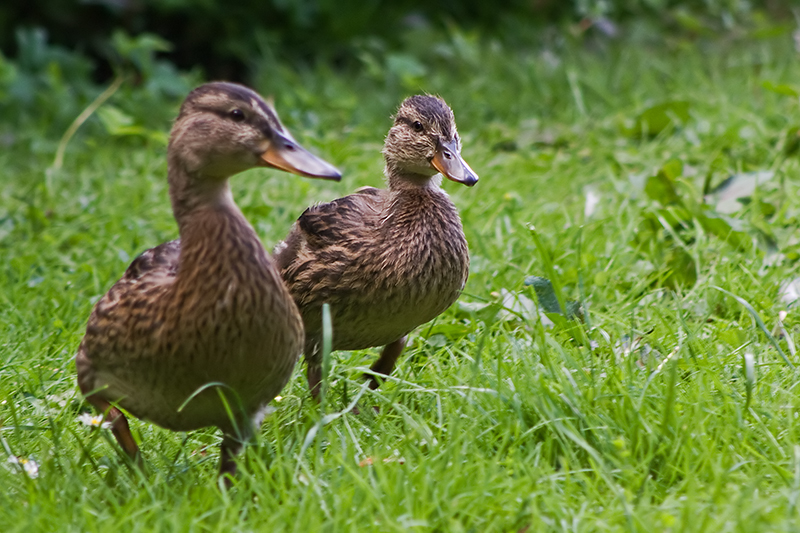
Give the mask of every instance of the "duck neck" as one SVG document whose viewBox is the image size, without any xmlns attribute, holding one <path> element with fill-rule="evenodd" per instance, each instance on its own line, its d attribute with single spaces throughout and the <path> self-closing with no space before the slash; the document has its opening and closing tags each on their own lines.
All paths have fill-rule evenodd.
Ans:
<svg viewBox="0 0 800 533">
<path fill-rule="evenodd" d="M 387 162 L 385 173 L 386 179 L 389 189 L 393 191 L 416 190 L 426 189 L 439 190 L 441 187 L 442 176 L 440 174 L 428 175 L 405 171 Z"/>
<path fill-rule="evenodd" d="M 238 211 L 232 199 L 227 179 L 208 179 L 197 171 L 190 171 L 179 161 L 170 159 L 168 172 L 169 188 L 169 193 L 174 215 L 178 223 L 182 235 L 186 226 L 185 219 L 191 218 L 192 213 L 210 208 L 232 208 Z"/>
<path fill-rule="evenodd" d="M 186 273 L 206 268 L 214 261 L 237 261 L 238 255 L 237 250 L 244 250 L 243 254 L 251 259 L 264 254 L 263 246 L 252 228 L 233 200 L 227 179 L 202 179 L 185 171 L 181 165 L 170 165 L 169 174 L 170 194 L 174 215 L 178 224 L 181 241 L 181 255 L 179 272 Z"/>
</svg>

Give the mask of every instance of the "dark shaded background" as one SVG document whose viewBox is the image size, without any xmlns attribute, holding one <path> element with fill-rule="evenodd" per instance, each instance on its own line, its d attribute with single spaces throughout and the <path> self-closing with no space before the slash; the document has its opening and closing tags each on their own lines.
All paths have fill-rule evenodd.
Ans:
<svg viewBox="0 0 800 533">
<path fill-rule="evenodd" d="M 352 60 L 356 49 L 370 39 L 378 39 L 387 47 L 395 46 L 403 31 L 420 26 L 444 27 L 452 25 L 501 38 L 514 37 L 543 27 L 567 23 L 589 25 L 596 21 L 623 22 L 634 17 L 649 18 L 668 27 L 672 25 L 691 29 L 693 17 L 705 27 L 723 27 L 745 11 L 762 10 L 773 18 L 791 18 L 791 10 L 798 2 L 774 0 L 609 0 L 602 2 L 595 0 L 508 0 L 500 4 L 483 0 L 428 0 L 423 2 L 404 0 L 52 0 L 15 1 L 0 3 L 0 52 L 13 59 L 19 52 L 18 28 L 45 28 L 49 43 L 64 46 L 92 58 L 95 64 L 94 81 L 104 81 L 110 77 L 114 54 L 108 40 L 115 30 L 123 30 L 130 35 L 153 33 L 172 43 L 173 48 L 163 56 L 181 69 L 201 66 L 207 77 L 246 81 L 249 60 L 256 54 L 266 54 L 294 62 L 326 61 L 334 65 L 345 65 Z"/>
</svg>

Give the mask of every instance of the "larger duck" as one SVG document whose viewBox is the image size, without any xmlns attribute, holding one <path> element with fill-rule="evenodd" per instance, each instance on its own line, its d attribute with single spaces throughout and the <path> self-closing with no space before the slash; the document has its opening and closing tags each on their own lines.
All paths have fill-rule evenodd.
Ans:
<svg viewBox="0 0 800 533">
<path fill-rule="evenodd" d="M 137 417 L 178 432 L 214 425 L 223 431 L 219 472 L 234 474 L 234 456 L 261 421 L 264 408 L 287 383 L 301 351 L 304 337 L 300 314 L 257 235 L 233 201 L 227 178 L 252 167 L 271 167 L 310 177 L 340 179 L 337 169 L 303 149 L 282 126 L 275 111 L 254 91 L 239 85 L 217 82 L 199 86 L 187 96 L 172 129 L 168 150 L 169 194 L 181 239 L 148 250 L 134 260 L 123 276 L 95 305 L 76 358 L 79 385 L 87 400 L 111 421 L 113 433 L 125 453 L 138 460 L 140 451 L 118 406 Z"/>
<path fill-rule="evenodd" d="M 307 209 L 299 218 L 285 241 L 276 248 L 275 258 L 284 279 L 302 314 L 306 332 L 304 352 L 307 364 L 307 378 L 313 396 L 318 398 L 322 374 L 320 349 L 322 332 L 321 309 L 324 302 L 330 305 L 332 321 L 332 349 L 337 350 L 355 350 L 384 345 L 381 355 L 371 368 L 370 387 L 377 388 L 381 380 L 391 373 L 403 349 L 409 332 L 443 312 L 457 299 L 467 279 L 469 259 L 467 244 L 457 210 L 441 186 L 441 174 L 458 183 L 472 187 L 479 179 L 460 155 L 461 144 L 452 111 L 442 99 L 427 94 L 408 98 L 400 106 L 387 136 L 383 150 L 388 189 L 364 188 L 354 194 Z"/>
</svg>

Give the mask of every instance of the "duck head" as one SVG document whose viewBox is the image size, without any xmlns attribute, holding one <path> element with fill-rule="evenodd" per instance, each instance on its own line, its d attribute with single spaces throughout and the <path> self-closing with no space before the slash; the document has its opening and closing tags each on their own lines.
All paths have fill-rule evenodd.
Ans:
<svg viewBox="0 0 800 533">
<path fill-rule="evenodd" d="M 202 85 L 191 92 L 184 101 L 172 130 L 169 146 L 170 164 L 180 165 L 182 171 L 199 180 L 224 180 L 233 175 L 253 167 L 272 167 L 306 177 L 339 180 L 342 174 L 333 166 L 309 152 L 297 143 L 281 123 L 275 110 L 253 91 L 241 85 L 223 82 L 213 82 Z"/>
<path fill-rule="evenodd" d="M 402 177 L 410 181 L 427 182 L 435 174 L 440 173 L 451 180 L 472 187 L 478 180 L 478 176 L 461 157 L 461 141 L 457 131 L 453 112 L 441 98 L 429 95 L 418 95 L 407 98 L 400 106 L 394 119 L 394 123 L 387 136 L 383 151 L 390 180 Z"/>
</svg>

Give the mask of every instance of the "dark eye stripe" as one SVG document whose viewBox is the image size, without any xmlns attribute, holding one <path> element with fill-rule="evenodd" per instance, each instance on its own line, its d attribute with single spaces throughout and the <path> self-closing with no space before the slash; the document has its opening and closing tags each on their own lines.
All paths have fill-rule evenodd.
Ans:
<svg viewBox="0 0 800 533">
<path fill-rule="evenodd" d="M 453 138 L 457 138 L 460 144 L 460 139 L 457 135 L 457 133 L 455 137 L 452 136 L 452 128 L 449 120 L 444 120 L 443 117 L 441 121 L 434 121 L 435 123 L 438 122 L 442 128 L 441 132 L 443 137 L 448 139 Z M 395 124 L 401 123 L 407 125 L 414 130 L 414 123 L 419 121 L 408 118 L 404 116 L 395 116 Z M 422 129 L 425 130 L 424 124 Z"/>
<path fill-rule="evenodd" d="M 395 123 L 399 122 L 407 125 L 411 128 L 418 132 L 421 132 L 425 130 L 424 125 L 420 121 L 414 120 L 404 117 L 397 117 Z M 421 127 L 417 130 L 417 123 Z"/>
<path fill-rule="evenodd" d="M 231 119 L 231 110 L 226 110 L 210 107 L 202 106 L 204 107 L 197 107 L 202 111 L 212 113 L 222 118 Z"/>
<path fill-rule="evenodd" d="M 395 121 L 397 123 L 402 123 L 407 125 L 411 127 L 413 127 L 413 121 L 405 117 L 397 117 Z"/>
</svg>

